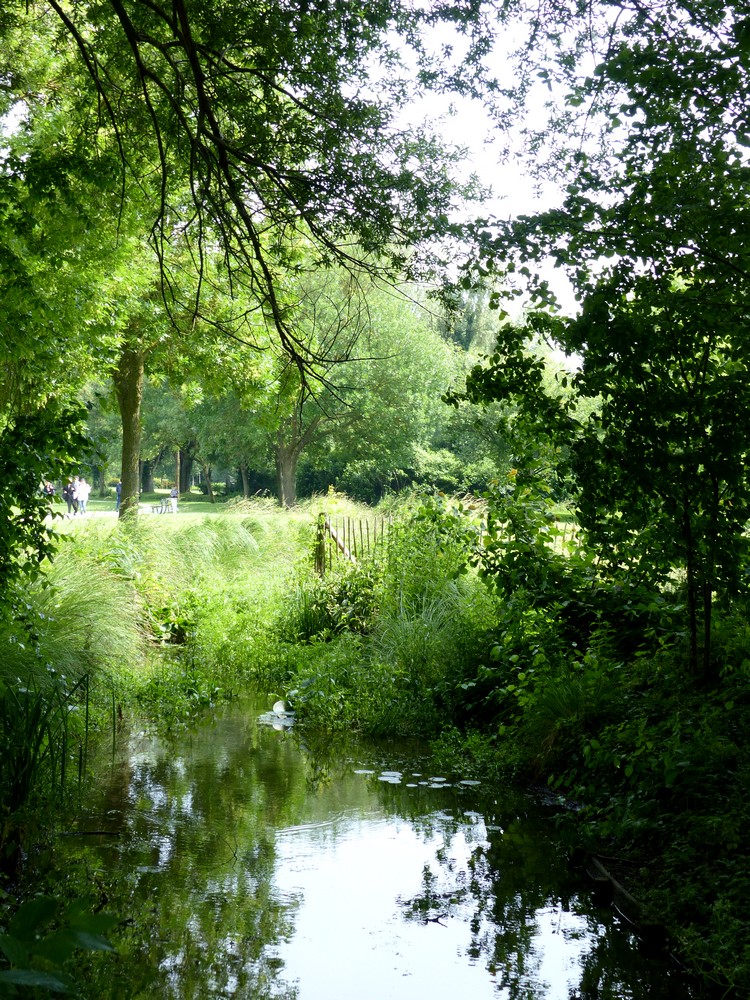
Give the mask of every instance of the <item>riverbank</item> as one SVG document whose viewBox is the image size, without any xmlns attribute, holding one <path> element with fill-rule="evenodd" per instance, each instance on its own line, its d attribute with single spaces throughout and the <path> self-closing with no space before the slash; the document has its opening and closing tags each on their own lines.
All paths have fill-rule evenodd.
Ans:
<svg viewBox="0 0 750 1000">
<path fill-rule="evenodd" d="M 332 508 L 364 518 L 372 513 L 334 494 L 289 513 L 261 501 L 225 506 L 219 515 L 146 516 L 130 526 L 105 516 L 64 523 L 67 540 L 42 585 L 29 591 L 27 620 L 16 624 L 6 668 L 29 679 L 19 696 L 25 710 L 7 719 L 31 719 L 37 705 L 45 754 L 33 755 L 33 730 L 6 726 L 3 782 L 22 802 L 3 819 L 4 852 L 39 841 L 54 804 L 73 806 L 85 779 L 92 745 L 116 737 L 120 725 L 137 716 L 158 731 L 175 731 L 254 686 L 290 702 L 309 737 L 355 731 L 371 736 L 417 735 L 431 742 L 437 766 L 470 780 L 542 784 L 567 816 L 574 806 L 580 846 L 592 855 L 619 860 L 618 880 L 664 923 L 682 963 L 721 995 L 746 995 L 750 979 L 744 903 L 749 886 L 746 842 L 750 663 L 745 618 L 736 611 L 717 623 L 714 649 L 723 662 L 719 684 L 707 684 L 686 670 L 685 646 L 678 627 L 678 596 L 627 593 L 593 580 L 589 562 L 566 549 L 571 537 L 526 546 L 510 567 L 498 559 L 489 569 L 477 557 L 482 508 L 428 497 L 388 508 L 393 530 L 378 559 L 336 563 L 323 577 L 313 571 L 317 513 Z M 11 782 L 30 764 L 34 781 L 22 787 Z"/>
</svg>

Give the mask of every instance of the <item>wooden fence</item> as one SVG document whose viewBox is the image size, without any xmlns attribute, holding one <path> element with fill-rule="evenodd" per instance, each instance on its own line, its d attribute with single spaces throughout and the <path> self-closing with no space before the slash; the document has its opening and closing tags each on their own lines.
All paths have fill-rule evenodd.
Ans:
<svg viewBox="0 0 750 1000">
<path fill-rule="evenodd" d="M 346 516 L 332 517 L 322 513 L 318 516 L 315 553 L 315 569 L 321 576 L 331 569 L 335 560 L 344 560 L 354 565 L 365 561 L 374 559 L 385 554 L 391 519 L 387 517 L 355 518 Z"/>
<path fill-rule="evenodd" d="M 322 576 L 333 567 L 335 561 L 343 560 L 353 565 L 378 558 L 387 558 L 389 545 L 395 530 L 391 517 L 354 518 L 347 516 L 332 517 L 322 512 L 318 515 L 315 551 L 315 569 Z M 548 533 L 544 536 L 546 545 L 559 554 L 565 554 L 570 546 L 574 545 L 579 530 L 577 524 L 563 522 L 551 518 Z M 483 547 L 486 541 L 484 520 L 479 520 L 476 546 Z M 502 538 L 512 539 L 513 533 L 504 531 L 502 525 L 495 529 Z"/>
</svg>

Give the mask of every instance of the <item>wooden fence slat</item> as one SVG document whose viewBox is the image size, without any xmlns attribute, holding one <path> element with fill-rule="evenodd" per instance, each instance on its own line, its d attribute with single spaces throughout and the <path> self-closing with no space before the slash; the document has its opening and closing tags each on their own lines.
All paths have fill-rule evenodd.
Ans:
<svg viewBox="0 0 750 1000">
<path fill-rule="evenodd" d="M 332 569 L 334 558 L 343 558 L 355 565 L 361 560 L 388 557 L 391 547 L 386 545 L 388 533 L 387 526 L 391 523 L 382 516 L 371 519 L 343 516 L 333 519 L 322 512 L 318 517 L 315 553 L 315 569 L 321 576 L 325 575 L 326 569 Z"/>
</svg>

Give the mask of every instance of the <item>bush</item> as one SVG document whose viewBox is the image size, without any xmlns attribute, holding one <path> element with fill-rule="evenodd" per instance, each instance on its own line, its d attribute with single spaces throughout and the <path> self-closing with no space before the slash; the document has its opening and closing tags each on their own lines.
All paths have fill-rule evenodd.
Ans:
<svg viewBox="0 0 750 1000">
<path fill-rule="evenodd" d="M 386 546 L 379 560 L 341 569 L 322 579 L 302 573 L 276 626 L 282 643 L 308 643 L 316 647 L 313 653 L 304 652 L 290 684 L 303 716 L 312 725 L 326 725 L 345 716 L 340 707 L 333 713 L 320 699 L 329 698 L 340 705 L 342 698 L 350 698 L 353 704 L 347 716 L 348 724 L 376 733 L 426 733 L 449 718 L 460 685 L 495 618 L 492 598 L 474 577 L 466 577 L 469 542 L 476 537 L 476 527 L 468 530 L 450 500 L 434 496 L 414 496 L 396 506 Z M 339 668 L 332 674 L 330 664 L 308 677 L 305 671 L 327 642 Z M 460 535 L 452 530 L 458 522 L 464 529 Z"/>
</svg>

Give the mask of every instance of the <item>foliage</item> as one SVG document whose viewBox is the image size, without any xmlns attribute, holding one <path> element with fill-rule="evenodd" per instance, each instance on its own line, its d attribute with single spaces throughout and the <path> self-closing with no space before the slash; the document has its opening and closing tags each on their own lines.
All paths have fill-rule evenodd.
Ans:
<svg viewBox="0 0 750 1000">
<path fill-rule="evenodd" d="M 445 725 L 437 735 L 430 734 L 430 748 L 436 769 L 444 773 L 457 773 L 470 780 L 494 781 L 507 783 L 509 779 L 518 779 L 526 767 L 522 747 L 517 743 L 513 744 L 509 741 L 502 743 L 485 729 L 467 727 L 459 728 L 455 725 Z"/>
<path fill-rule="evenodd" d="M 569 5 L 569 37 L 561 46 L 537 47 L 534 64 L 542 79 L 562 81 L 565 110 L 535 147 L 536 160 L 566 180 L 559 207 L 488 229 L 477 281 L 504 270 L 528 277 L 535 303 L 522 330 L 502 327 L 496 353 L 469 376 L 468 396 L 476 400 L 514 402 L 527 429 L 560 445 L 569 445 L 580 520 L 598 551 L 614 567 L 659 586 L 679 572 L 685 579 L 685 622 L 690 638 L 690 667 L 710 674 L 713 601 L 730 602 L 745 588 L 745 523 L 748 511 L 745 310 L 748 252 L 744 222 L 747 179 L 743 116 L 749 88 L 745 11 L 741 4 L 695 6 L 671 0 L 656 15 L 636 3 L 612 24 L 605 4 Z M 581 360 L 572 380 L 573 396 L 585 401 L 601 396 L 601 411 L 584 418 L 543 387 L 539 366 L 525 347 L 541 334 Z M 536 266 L 548 256 L 569 275 L 580 306 L 579 315 L 559 318 Z M 593 65 L 573 57 L 584 35 L 593 52 Z M 551 157 L 538 156 L 544 143 Z"/>
<path fill-rule="evenodd" d="M 91 647 L 79 646 L 89 672 L 90 718 L 102 719 L 112 691 L 99 664 L 107 663 L 121 711 L 165 724 L 185 724 L 215 703 L 258 684 L 292 701 L 301 730 L 318 740 L 323 732 L 358 730 L 379 735 L 424 734 L 433 738 L 442 768 L 470 776 L 546 784 L 550 797 L 575 806 L 576 825 L 587 848 L 629 861 L 633 875 L 621 876 L 673 928 L 683 962 L 743 992 L 745 843 L 750 644 L 746 608 L 720 611 L 713 650 L 722 685 L 706 689 L 683 671 L 687 648 L 677 592 L 622 579 L 585 549 L 585 537 L 567 522 L 552 520 L 551 500 L 512 476 L 498 493 L 477 501 L 422 494 L 389 502 L 396 524 L 383 560 L 319 580 L 310 569 L 317 510 L 358 511 L 335 492 L 304 509 L 286 512 L 264 502 L 239 502 L 218 512 L 141 520 L 134 526 L 110 520 L 68 521 L 54 585 L 39 592 L 52 619 L 53 593 L 68 580 L 75 596 L 87 575 L 103 602 L 110 587 L 107 619 L 121 600 L 138 633 L 150 636 L 150 654 L 125 670 L 111 664 L 112 643 L 99 623 L 90 625 Z M 76 629 L 59 624 L 61 662 L 72 662 Z M 55 661 L 52 626 L 40 618 L 37 632 L 50 628 L 44 659 Z M 101 602 L 90 598 L 82 603 L 93 618 Z M 79 687 L 69 701 L 84 708 Z M 304 591 L 315 614 L 304 611 Z M 725 936 L 740 933 L 732 949 Z"/>
<path fill-rule="evenodd" d="M 80 739 L 76 739 L 70 723 L 72 715 L 88 695 L 88 675 L 70 678 L 59 675 L 49 666 L 47 678 L 40 671 L 0 681 L 0 717 L 2 721 L 0 784 L 3 793 L 2 826 L 0 833 L 0 849 L 4 866 L 13 868 L 19 844 L 22 808 L 26 807 L 33 794 L 48 805 L 59 804 L 66 791 L 66 769 L 69 764 L 70 748 L 81 749 Z"/>
<path fill-rule="evenodd" d="M 369 630 L 377 599 L 376 584 L 377 570 L 367 565 L 348 567 L 329 573 L 323 578 L 304 581 L 288 600 L 278 625 L 281 640 L 293 643 L 306 642 L 316 639 L 327 639 L 341 632 L 365 633 Z"/>
<path fill-rule="evenodd" d="M 50 557 L 54 549 L 53 535 L 46 518 L 50 511 L 50 498 L 40 491 L 43 481 L 65 476 L 74 466 L 74 456 L 84 443 L 79 430 L 82 413 L 78 407 L 51 404 L 44 410 L 21 414 L 0 421 L 0 586 L 7 602 L 11 590 L 37 578 L 41 561 Z M 0 608 L 0 619 L 7 614 L 7 604 Z"/>
<path fill-rule="evenodd" d="M 0 847 L 11 861 L 33 811 L 43 802 L 50 812 L 69 800 L 71 786 L 79 785 L 85 776 L 87 749 L 90 739 L 112 724 L 107 697 L 115 676 L 140 665 L 144 649 L 142 608 L 127 583 L 86 556 L 78 545 L 64 544 L 54 563 L 26 585 L 23 601 L 16 604 L 12 621 L 6 622 L 0 632 L 3 654 L 0 670 L 0 714 L 3 719 L 0 760 L 0 791 L 3 803 Z"/>
<path fill-rule="evenodd" d="M 708 309 L 697 281 L 684 289 L 662 288 L 645 278 L 635 284 L 628 300 L 612 307 L 603 288 L 590 299 L 579 317 L 556 329 L 567 344 L 586 352 L 581 368 L 571 379 L 576 400 L 601 398 L 601 407 L 582 419 L 542 387 L 541 366 L 512 343 L 513 334 L 502 334 L 498 350 L 484 369 L 477 369 L 469 376 L 467 393 L 474 399 L 515 397 L 530 432 L 567 445 L 576 494 L 578 518 L 600 558 L 625 579 L 636 579 L 652 589 L 669 585 L 677 572 L 685 573 L 686 623 L 691 640 L 691 664 L 697 666 L 700 639 L 704 674 L 709 672 L 713 594 L 726 603 L 745 589 L 745 531 L 750 499 L 745 448 L 746 430 L 742 420 L 742 349 L 735 335 L 736 324 L 720 309 Z"/>
<path fill-rule="evenodd" d="M 58 898 L 39 895 L 24 902 L 11 917 L 6 928 L 0 935 L 0 950 L 9 966 L 0 968 L 0 986 L 4 996 L 24 996 L 31 989 L 55 993 L 77 993 L 76 981 L 66 969 L 77 952 L 83 950 L 92 952 L 113 951 L 106 933 L 119 922 L 118 918 L 103 912 L 92 913 L 85 899 L 77 899 L 64 906 Z"/>
<path fill-rule="evenodd" d="M 188 417 L 208 373 L 239 396 L 255 378 L 254 396 L 267 396 L 268 373 L 257 357 L 273 352 L 284 380 L 329 389 L 332 364 L 350 359 L 352 338 L 337 346 L 330 337 L 311 337 L 306 318 L 295 317 L 294 286 L 340 264 L 354 282 L 399 281 L 405 269 L 427 267 L 433 240 L 459 231 L 452 217 L 462 195 L 476 193 L 473 183 L 461 190 L 453 176 L 457 153 L 440 149 L 427 124 L 404 130 L 397 120 L 414 82 L 394 39 L 399 34 L 432 80 L 438 62 L 422 36 L 437 20 L 456 25 L 469 46 L 459 75 L 440 75 L 440 85 L 466 89 L 483 75 L 480 59 L 488 44 L 471 10 L 437 6 L 429 12 L 374 2 L 356 16 L 303 6 L 282 12 L 234 4 L 215 17 L 193 0 L 124 12 L 119 4 L 77 4 L 75 11 L 35 4 L 2 20 L 3 108 L 13 112 L 3 138 L 0 295 L 8 322 L 8 365 L 0 390 L 0 411 L 79 393 L 88 378 L 113 378 L 123 426 L 122 518 L 137 511 L 141 395 L 145 377 L 166 380 L 189 405 L 150 434 L 145 446 L 192 449 L 206 468 L 221 454 L 214 439 L 196 451 L 195 425 Z M 259 449 L 246 435 L 223 433 L 204 411 L 202 421 L 243 469 Z M 193 113 L 211 128 L 192 127 Z M 187 61 L 171 58 L 179 48 Z"/>
<path fill-rule="evenodd" d="M 455 188 L 445 156 L 427 128 L 399 128 L 398 113 L 412 87 L 412 60 L 401 56 L 400 45 L 406 46 L 422 71 L 421 84 L 468 90 L 482 78 L 489 29 L 472 5 L 424 9 L 372 0 L 354 17 L 349 10 L 331 11 L 327 4 L 251 8 L 236 2 L 227 7 L 181 0 L 176 5 L 156 3 L 126 11 L 119 3 L 81 4 L 71 11 L 40 5 L 18 10 L 1 24 L 9 52 L 26 52 L 7 67 L 9 101 L 20 100 L 22 113 L 34 124 L 61 108 L 66 112 L 72 138 L 86 144 L 108 164 L 104 183 L 115 217 L 125 214 L 127 191 L 153 193 L 153 203 L 141 231 L 150 232 L 172 309 L 210 316 L 214 249 L 248 302 L 260 303 L 284 351 L 304 365 L 313 359 L 290 325 L 275 280 L 280 273 L 296 268 L 296 237 L 313 239 L 318 264 L 334 259 L 353 264 L 349 246 L 358 241 L 370 259 L 367 268 L 397 274 L 415 245 L 450 232 Z M 455 25 L 469 49 L 454 67 L 434 53 L 422 34 L 436 23 Z M 190 222 L 192 295 L 181 296 L 173 284 L 177 274 L 169 265 L 169 248 L 177 230 L 187 230 Z M 87 161 L 65 163 L 72 184 L 90 172 Z M 365 96 L 385 92 L 386 100 Z M 286 141 L 276 142 L 281 128 Z"/>
<path fill-rule="evenodd" d="M 310 652 L 297 645 L 287 655 L 286 687 L 302 719 L 312 726 L 350 724 L 369 732 L 411 734 L 429 731 L 450 715 L 462 677 L 494 619 L 494 602 L 475 579 L 460 579 L 466 568 L 469 552 L 467 540 L 476 538 L 477 525 L 459 534 L 453 531 L 462 519 L 447 497 L 419 496 L 398 505 L 382 556 L 317 580 L 313 575 L 301 576 L 296 593 L 278 621 L 283 643 L 305 641 L 311 644 Z M 349 714 L 340 708 L 332 714 L 324 702 L 327 690 L 337 703 L 343 698 Z"/>
<path fill-rule="evenodd" d="M 451 351 L 430 329 L 427 314 L 414 300 L 409 287 L 384 287 L 376 280 L 355 277 L 345 268 L 328 268 L 303 275 L 293 275 L 279 285 L 289 313 L 289 323 L 309 352 L 329 359 L 316 364 L 314 382 L 283 360 L 257 376 L 254 385 L 237 352 L 237 373 L 229 376 L 235 390 L 227 397 L 226 378 L 206 393 L 203 375 L 204 398 L 198 410 L 201 449 L 232 465 L 275 469 L 279 501 L 287 507 L 296 504 L 298 480 L 307 468 L 323 479 L 321 485 L 339 481 L 349 465 L 364 461 L 382 483 L 393 470 L 412 464 L 415 445 L 425 438 L 438 418 L 439 393 L 447 387 L 454 361 Z"/>
<path fill-rule="evenodd" d="M 677 595 L 633 580 L 626 584 L 584 550 L 585 536 L 577 533 L 564 547 L 540 500 L 526 487 L 515 485 L 488 501 L 488 532 L 470 557 L 502 600 L 482 655 L 476 655 L 455 685 L 450 727 L 435 745 L 444 767 L 487 776 L 512 775 L 547 784 L 550 793 L 575 806 L 580 836 L 590 850 L 630 862 L 620 876 L 652 913 L 659 913 L 679 941 L 681 958 L 695 970 L 743 993 L 746 949 L 741 931 L 746 857 L 739 832 L 748 818 L 744 789 L 747 770 L 748 640 L 744 618 L 723 614 L 717 629 L 716 670 L 722 672 L 722 685 L 708 690 L 683 672 L 689 654 Z M 741 934 L 731 950 L 723 938 L 727 932 Z"/>
</svg>

